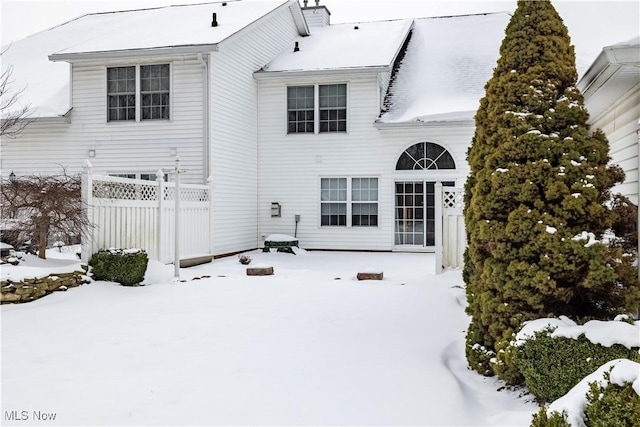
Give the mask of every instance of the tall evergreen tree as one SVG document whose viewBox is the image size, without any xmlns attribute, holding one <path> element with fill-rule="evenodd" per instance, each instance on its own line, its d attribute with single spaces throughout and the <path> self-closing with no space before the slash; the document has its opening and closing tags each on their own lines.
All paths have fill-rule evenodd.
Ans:
<svg viewBox="0 0 640 427">
<path fill-rule="evenodd" d="M 473 318 L 467 334 L 467 358 L 471 367 L 487 375 L 500 370 L 489 361 L 525 320 L 554 315 L 605 317 L 617 312 L 637 297 L 638 282 L 624 283 L 617 269 L 621 254 L 598 240 L 612 224 L 613 216 L 606 203 L 611 199 L 610 189 L 625 178 L 622 169 L 608 165 L 609 142 L 601 131 L 590 134 L 582 96 L 576 86 L 577 76 L 574 50 L 564 23 L 549 0 L 531 1 L 518 0 L 518 6 L 507 27 L 498 62 L 476 115 L 476 130 L 468 155 L 471 172 L 466 184 L 465 220 L 468 236 L 468 247 L 463 275 L 467 286 L 468 312 Z"/>
</svg>

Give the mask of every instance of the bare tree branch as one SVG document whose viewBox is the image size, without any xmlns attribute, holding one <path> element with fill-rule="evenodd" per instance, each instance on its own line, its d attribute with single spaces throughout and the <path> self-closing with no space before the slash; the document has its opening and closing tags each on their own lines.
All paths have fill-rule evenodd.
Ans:
<svg viewBox="0 0 640 427">
<path fill-rule="evenodd" d="M 9 65 L 0 76 L 0 136 L 4 137 L 13 138 L 17 137 L 34 119 L 30 117 L 32 110 L 30 104 L 23 105 L 19 100 L 25 89 L 14 90 L 12 86 L 16 80 L 12 80 L 13 70 L 13 66 Z M 0 56 L 4 54 L 10 47 L 9 45 L 4 51 L 0 52 Z"/>
<path fill-rule="evenodd" d="M 0 186 L 0 205 L 2 209 L 2 218 L 5 228 L 12 229 L 19 233 L 18 241 L 22 242 L 31 241 L 32 245 L 38 248 L 38 257 L 45 259 L 47 244 L 50 239 L 69 241 L 86 234 L 91 227 L 81 197 L 81 175 L 68 175 L 64 169 L 62 174 L 45 176 L 37 175 L 22 176 L 11 179 L 3 179 Z"/>
</svg>

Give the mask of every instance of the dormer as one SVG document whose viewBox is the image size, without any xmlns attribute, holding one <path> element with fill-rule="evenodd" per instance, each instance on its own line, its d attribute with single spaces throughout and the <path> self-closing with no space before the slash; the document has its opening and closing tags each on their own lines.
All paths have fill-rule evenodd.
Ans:
<svg viewBox="0 0 640 427">
<path fill-rule="evenodd" d="M 315 6 L 308 6 L 309 0 L 304 0 L 302 10 L 305 18 L 309 27 L 322 27 L 330 25 L 330 13 L 326 6 L 321 6 L 319 0 L 315 0 Z"/>
</svg>

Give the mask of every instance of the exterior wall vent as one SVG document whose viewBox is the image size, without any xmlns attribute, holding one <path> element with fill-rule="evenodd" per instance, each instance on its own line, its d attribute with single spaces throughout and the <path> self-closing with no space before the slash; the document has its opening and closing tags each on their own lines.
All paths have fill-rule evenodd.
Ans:
<svg viewBox="0 0 640 427">
<path fill-rule="evenodd" d="M 212 13 L 212 18 L 211 27 L 216 27 L 218 26 L 217 15 L 216 13 Z"/>
</svg>

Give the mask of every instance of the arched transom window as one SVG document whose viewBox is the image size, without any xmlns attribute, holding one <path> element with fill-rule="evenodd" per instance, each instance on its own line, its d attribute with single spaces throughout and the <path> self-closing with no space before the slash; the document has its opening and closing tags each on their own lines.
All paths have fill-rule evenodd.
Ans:
<svg viewBox="0 0 640 427">
<path fill-rule="evenodd" d="M 396 166 L 396 170 L 430 170 L 455 169 L 455 163 L 450 153 L 440 145 L 428 142 L 421 142 L 410 147 L 403 152 L 398 161 Z"/>
</svg>

